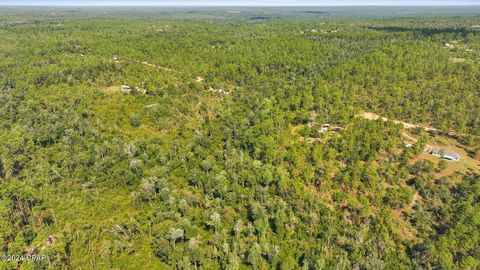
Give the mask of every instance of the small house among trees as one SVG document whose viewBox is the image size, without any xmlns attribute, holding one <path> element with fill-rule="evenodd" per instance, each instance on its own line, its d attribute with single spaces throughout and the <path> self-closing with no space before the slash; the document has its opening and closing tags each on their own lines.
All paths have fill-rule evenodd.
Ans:
<svg viewBox="0 0 480 270">
<path fill-rule="evenodd" d="M 454 161 L 459 161 L 461 158 L 462 157 L 458 154 L 454 152 L 450 151 L 446 151 L 442 149 L 431 149 L 429 152 L 431 155 L 442 158 L 447 160 Z"/>
</svg>

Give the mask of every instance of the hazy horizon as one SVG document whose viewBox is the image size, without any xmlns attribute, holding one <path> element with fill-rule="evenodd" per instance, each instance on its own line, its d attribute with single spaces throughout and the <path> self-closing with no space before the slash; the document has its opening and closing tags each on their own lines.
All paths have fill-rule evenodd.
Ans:
<svg viewBox="0 0 480 270">
<path fill-rule="evenodd" d="M 325 1 L 303 0 L 298 1 L 286 0 L 275 1 L 271 0 L 256 1 L 250 0 L 243 1 L 233 0 L 189 0 L 177 1 L 153 0 L 135 1 L 125 0 L 121 1 L 107 0 L 100 1 L 88 0 L 81 1 L 79 0 L 54 0 L 38 2 L 39 1 L 23 0 L 18 1 L 4 0 L 0 0 L 0 5 L 7 6 L 273 6 L 351 6 L 473 6 L 480 5 L 479 1 L 475 0 L 451 1 L 452 0 L 434 1 L 425 0 L 423 1 L 414 1 L 410 0 L 398 1 L 365 1 L 361 0 Z"/>
</svg>

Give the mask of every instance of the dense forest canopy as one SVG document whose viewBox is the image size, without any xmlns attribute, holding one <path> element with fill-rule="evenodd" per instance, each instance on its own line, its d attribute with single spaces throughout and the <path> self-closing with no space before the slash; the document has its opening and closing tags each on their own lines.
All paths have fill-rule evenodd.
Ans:
<svg viewBox="0 0 480 270">
<path fill-rule="evenodd" d="M 146 10 L 62 8 L 6 8 L 0 12 L 0 249 L 2 269 L 473 269 L 480 268 L 480 20 L 478 7 L 453 9 L 443 15 L 425 8 L 405 13 L 408 9 L 383 10 L 372 6 L 360 14 L 349 8 L 306 9 L 228 8 L 215 10 L 189 9 Z M 461 161 L 447 161 L 423 151 L 435 147 L 461 153 Z M 7 256 L 45 254 L 47 259 L 32 261 Z"/>
</svg>

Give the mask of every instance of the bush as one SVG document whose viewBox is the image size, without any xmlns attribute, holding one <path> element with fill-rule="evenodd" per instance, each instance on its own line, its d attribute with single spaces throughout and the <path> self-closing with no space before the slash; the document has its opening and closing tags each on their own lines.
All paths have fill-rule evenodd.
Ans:
<svg viewBox="0 0 480 270">
<path fill-rule="evenodd" d="M 141 124 L 140 117 L 137 115 L 135 114 L 130 116 L 130 125 L 133 127 L 139 127 Z"/>
</svg>

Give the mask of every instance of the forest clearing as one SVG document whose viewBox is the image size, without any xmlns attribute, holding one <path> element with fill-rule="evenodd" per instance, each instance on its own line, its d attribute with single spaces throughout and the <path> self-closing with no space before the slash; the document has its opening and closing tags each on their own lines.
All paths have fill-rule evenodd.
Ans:
<svg viewBox="0 0 480 270">
<path fill-rule="evenodd" d="M 404 129 L 408 129 L 419 128 L 424 130 L 428 132 L 429 131 L 438 131 L 438 129 L 424 125 L 421 125 L 409 123 L 393 119 L 392 122 L 396 124 L 400 124 L 402 125 Z M 357 115 L 357 117 L 362 117 L 369 120 L 376 120 L 380 119 L 383 121 L 388 121 L 389 119 L 373 113 L 369 112 L 364 112 L 362 113 Z"/>
<path fill-rule="evenodd" d="M 409 123 L 393 119 L 393 123 L 402 125 L 405 130 L 401 135 L 406 139 L 405 144 L 413 144 L 418 143 L 418 139 L 411 135 L 408 131 L 408 129 L 414 129 L 418 128 L 427 132 L 429 138 L 427 143 L 424 146 L 424 151 L 417 157 L 411 161 L 412 164 L 419 160 L 428 160 L 437 164 L 443 158 L 436 157 L 429 153 L 428 150 L 435 149 L 440 149 L 457 153 L 461 156 L 460 160 L 452 162 L 448 162 L 445 168 L 438 172 L 439 177 L 451 176 L 455 173 L 465 174 L 466 173 L 475 173 L 480 174 L 480 159 L 471 157 L 467 148 L 460 146 L 460 143 L 452 137 L 444 135 L 438 129 L 428 126 Z M 358 114 L 357 117 L 362 117 L 366 119 L 375 121 L 380 119 L 383 121 L 388 121 L 389 119 L 370 112 L 363 112 L 365 113 Z M 452 131 L 448 134 L 454 134 Z"/>
</svg>

